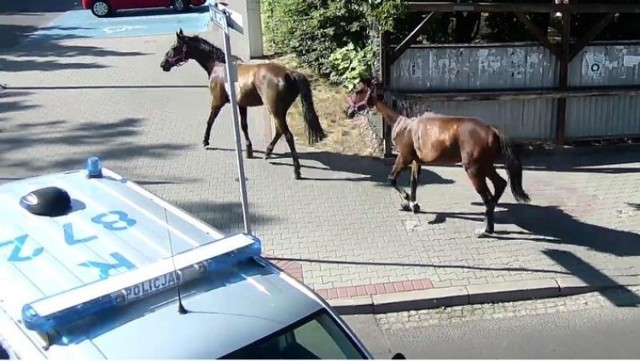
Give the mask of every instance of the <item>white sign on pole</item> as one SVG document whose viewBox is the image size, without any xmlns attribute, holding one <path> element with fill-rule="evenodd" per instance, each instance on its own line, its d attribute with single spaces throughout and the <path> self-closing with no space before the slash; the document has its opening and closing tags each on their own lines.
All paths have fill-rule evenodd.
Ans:
<svg viewBox="0 0 640 361">
<path fill-rule="evenodd" d="M 219 2 L 209 2 L 209 8 L 210 18 L 212 22 L 222 30 L 223 35 L 224 51 L 226 60 L 225 64 L 226 76 L 226 89 L 228 93 L 230 105 L 232 109 L 238 170 L 242 202 L 243 217 L 245 228 L 245 233 L 250 234 L 251 230 L 248 215 L 248 201 L 244 171 L 244 167 L 242 155 L 239 122 L 239 113 L 237 105 L 235 84 L 237 76 L 234 60 L 232 62 L 229 28 L 243 34 L 242 20 L 242 16 L 238 13 L 228 8 L 227 5 Z"/>
</svg>

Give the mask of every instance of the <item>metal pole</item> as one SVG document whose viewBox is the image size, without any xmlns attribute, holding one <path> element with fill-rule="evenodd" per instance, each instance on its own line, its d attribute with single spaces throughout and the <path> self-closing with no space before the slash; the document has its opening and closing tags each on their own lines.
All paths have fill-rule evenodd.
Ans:
<svg viewBox="0 0 640 361">
<path fill-rule="evenodd" d="M 248 214 L 248 201 L 245 178 L 243 159 L 242 154 L 240 133 L 239 124 L 239 117 L 235 90 L 236 76 L 235 68 L 232 60 L 231 59 L 231 52 L 229 28 L 225 17 L 223 29 L 224 50 L 226 59 L 225 66 L 228 89 L 229 99 L 232 110 L 235 140 L 236 144 L 236 151 L 239 180 L 241 192 L 243 218 L 244 222 L 245 233 L 251 234 L 250 224 Z"/>
</svg>

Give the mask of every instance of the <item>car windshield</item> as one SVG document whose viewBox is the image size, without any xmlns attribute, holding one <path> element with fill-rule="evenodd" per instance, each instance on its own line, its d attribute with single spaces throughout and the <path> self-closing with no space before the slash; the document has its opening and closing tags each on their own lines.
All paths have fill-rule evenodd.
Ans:
<svg viewBox="0 0 640 361">
<path fill-rule="evenodd" d="M 221 359 L 366 359 L 349 335 L 343 330 L 325 310 L 321 310 L 277 332 L 223 357 Z"/>
</svg>

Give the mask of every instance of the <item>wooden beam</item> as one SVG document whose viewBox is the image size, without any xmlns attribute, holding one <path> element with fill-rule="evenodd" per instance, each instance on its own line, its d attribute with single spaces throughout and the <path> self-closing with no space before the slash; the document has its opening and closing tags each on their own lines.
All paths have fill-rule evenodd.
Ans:
<svg viewBox="0 0 640 361">
<path fill-rule="evenodd" d="M 391 71 L 390 54 L 390 49 L 389 45 L 390 41 L 390 32 L 382 29 L 380 42 L 381 46 L 381 62 L 382 78 L 381 80 L 384 88 L 388 88 L 390 84 Z M 384 151 L 384 156 L 386 157 L 391 156 L 393 151 L 391 135 L 391 128 L 386 121 L 382 121 L 382 132 Z"/>
<path fill-rule="evenodd" d="M 554 89 L 516 89 L 494 90 L 484 90 L 464 92 L 404 92 L 388 90 L 398 98 L 415 99 L 423 99 L 431 101 L 486 101 L 495 100 L 499 101 L 514 100 L 549 99 L 567 98 L 594 97 L 624 95 L 628 96 L 633 95 L 640 95 L 640 86 L 636 85 L 633 86 L 573 88 L 568 88 L 564 90 Z"/>
<path fill-rule="evenodd" d="M 562 12 L 562 19 L 563 28 L 562 35 L 562 50 L 560 59 L 559 78 L 558 88 L 562 91 L 566 90 L 568 87 L 568 79 L 571 45 L 570 31 L 571 27 L 571 14 L 567 12 Z M 567 97 L 559 97 L 557 105 L 556 130 L 556 143 L 559 145 L 563 145 L 565 140 L 566 118 Z"/>
<path fill-rule="evenodd" d="M 615 13 L 612 12 L 607 14 L 599 21 L 597 25 L 590 29 L 582 38 L 578 39 L 570 53 L 569 57 L 569 61 L 573 60 L 573 58 L 583 50 L 597 35 L 601 33 L 608 24 L 614 19 Z"/>
<path fill-rule="evenodd" d="M 438 12 L 457 12 L 461 11 L 472 12 L 484 12 L 488 13 L 501 12 L 545 13 L 554 13 L 558 12 L 565 13 L 640 13 L 640 4 L 575 4 L 533 3 L 472 3 L 465 4 L 450 2 L 423 2 L 414 0 L 405 3 L 410 11 Z"/>
<path fill-rule="evenodd" d="M 397 60 L 417 39 L 423 32 L 426 27 L 429 23 L 431 19 L 436 17 L 434 12 L 430 12 L 420 23 L 400 44 L 391 54 L 389 60 L 389 65 L 393 64 Z"/>
<path fill-rule="evenodd" d="M 557 48 L 550 42 L 548 38 L 544 33 L 536 24 L 532 22 L 526 14 L 519 12 L 514 13 L 518 19 L 522 22 L 544 47 L 552 53 L 556 58 L 560 58 L 560 54 Z"/>
</svg>

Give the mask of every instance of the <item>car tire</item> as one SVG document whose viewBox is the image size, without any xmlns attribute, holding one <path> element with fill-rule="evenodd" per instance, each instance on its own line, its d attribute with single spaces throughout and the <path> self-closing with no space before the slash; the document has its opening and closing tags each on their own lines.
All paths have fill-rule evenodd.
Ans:
<svg viewBox="0 0 640 361">
<path fill-rule="evenodd" d="M 172 0 L 172 6 L 174 10 L 181 13 L 185 12 L 189 10 L 190 4 L 188 0 Z"/>
<path fill-rule="evenodd" d="M 105 0 L 97 0 L 92 3 L 91 10 L 91 12 L 97 17 L 101 18 L 110 16 L 112 13 L 112 8 L 110 4 Z"/>
</svg>

